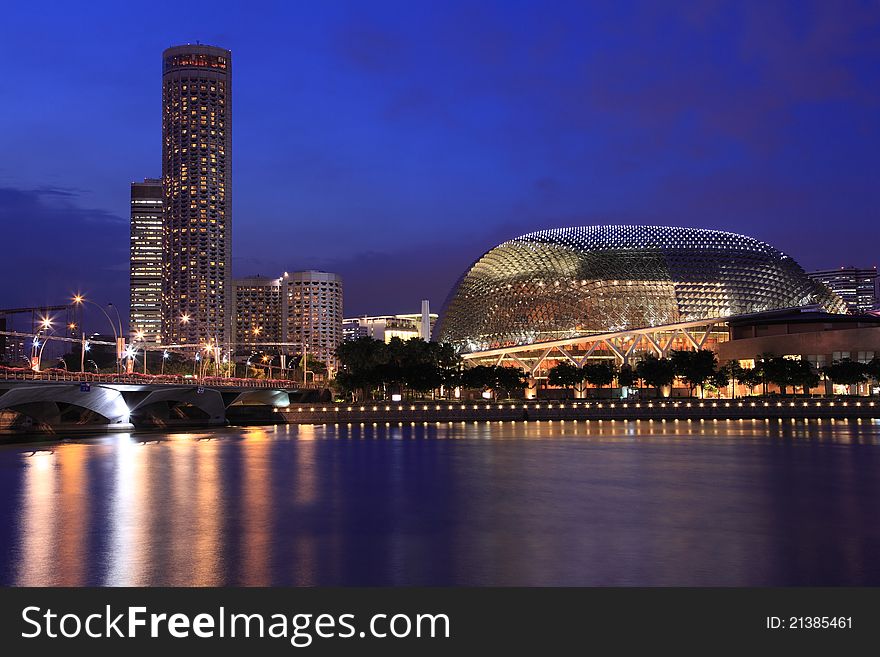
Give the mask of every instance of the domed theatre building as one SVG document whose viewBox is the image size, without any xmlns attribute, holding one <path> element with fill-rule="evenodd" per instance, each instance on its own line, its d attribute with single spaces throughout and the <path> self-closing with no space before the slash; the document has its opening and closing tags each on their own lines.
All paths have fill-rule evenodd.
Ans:
<svg viewBox="0 0 880 657">
<path fill-rule="evenodd" d="M 716 349 L 720 360 L 752 358 L 762 352 L 808 357 L 818 364 L 845 350 L 830 348 L 852 343 L 857 334 L 835 329 L 836 339 L 819 344 L 803 338 L 820 324 L 827 327 L 867 329 L 856 341 L 880 348 L 880 321 L 877 317 L 847 318 L 845 302 L 824 285 L 810 278 L 792 258 L 764 242 L 736 233 L 683 227 L 608 225 L 550 229 L 522 235 L 490 249 L 463 273 L 448 297 L 433 337 L 454 344 L 466 359 L 476 363 L 517 365 L 539 380 L 561 359 L 581 366 L 593 358 L 612 358 L 618 363 L 634 363 L 648 351 L 664 357 L 671 349 Z M 756 338 L 768 321 L 775 341 L 760 343 L 764 351 L 752 353 L 747 339 Z"/>
</svg>

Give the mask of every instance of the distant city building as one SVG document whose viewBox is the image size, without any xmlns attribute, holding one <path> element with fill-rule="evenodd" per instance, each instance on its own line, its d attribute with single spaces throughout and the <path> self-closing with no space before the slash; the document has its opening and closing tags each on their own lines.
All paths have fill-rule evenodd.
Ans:
<svg viewBox="0 0 880 657">
<path fill-rule="evenodd" d="M 438 318 L 437 314 L 427 312 L 428 328 L 426 332 L 423 325 L 423 313 L 370 316 L 347 318 L 343 320 L 343 332 L 345 340 L 352 340 L 361 337 L 368 337 L 388 343 L 392 338 L 397 337 L 405 341 L 414 338 L 419 338 L 429 341 L 431 332 Z"/>
<path fill-rule="evenodd" d="M 186 45 L 169 48 L 163 54 L 162 129 L 162 170 L 164 193 L 163 341 L 167 343 L 195 343 L 209 338 L 225 344 L 231 339 L 231 180 L 231 52 L 225 49 L 202 45 Z"/>
<path fill-rule="evenodd" d="M 282 278 L 270 278 L 261 276 L 233 280 L 234 311 L 233 326 L 236 352 L 243 353 L 263 349 L 267 343 L 278 343 L 282 341 Z"/>
<path fill-rule="evenodd" d="M 850 313 L 855 314 L 869 312 L 877 307 L 877 290 L 876 286 L 878 275 L 876 267 L 868 268 L 858 268 L 849 266 L 834 269 L 819 270 L 807 273 L 809 277 L 826 285 L 845 301 Z"/>
<path fill-rule="evenodd" d="M 145 341 L 161 343 L 163 267 L 163 189 L 161 180 L 147 178 L 141 183 L 131 182 L 130 241 L 130 310 L 129 327 L 132 335 L 143 333 Z"/>
<path fill-rule="evenodd" d="M 336 363 L 335 351 L 343 339 L 343 287 L 342 278 L 337 274 L 311 270 L 283 274 L 282 282 L 283 304 L 282 342 L 293 343 L 288 349 L 295 353 L 301 353 L 302 345 L 306 347 L 307 354 L 334 367 Z"/>
</svg>

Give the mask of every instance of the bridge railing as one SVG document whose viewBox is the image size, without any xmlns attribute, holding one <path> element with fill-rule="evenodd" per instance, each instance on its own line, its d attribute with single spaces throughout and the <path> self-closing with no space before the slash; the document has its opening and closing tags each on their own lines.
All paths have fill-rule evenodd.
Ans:
<svg viewBox="0 0 880 657">
<path fill-rule="evenodd" d="M 282 388 L 316 388 L 327 387 L 324 383 L 304 383 L 286 379 L 271 379 L 220 377 L 197 377 L 189 375 L 153 375 L 138 373 L 131 373 L 119 375 L 84 372 L 72 372 L 61 369 L 48 369 L 37 372 L 30 369 L 0 366 L 0 381 L 66 382 L 77 383 L 83 382 L 98 383 L 152 385 L 191 385 L 215 387 Z"/>
</svg>

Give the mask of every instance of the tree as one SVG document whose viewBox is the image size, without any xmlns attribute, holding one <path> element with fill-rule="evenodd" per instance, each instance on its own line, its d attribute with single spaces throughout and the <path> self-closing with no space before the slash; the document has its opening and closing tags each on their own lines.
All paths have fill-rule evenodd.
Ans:
<svg viewBox="0 0 880 657">
<path fill-rule="evenodd" d="M 792 359 L 779 356 L 765 357 L 763 361 L 763 370 L 765 380 L 775 384 L 779 387 L 781 394 L 785 396 L 787 387 L 794 384 L 794 380 L 796 376 L 796 362 Z"/>
<path fill-rule="evenodd" d="M 616 371 L 614 364 L 609 362 L 599 361 L 600 362 L 588 363 L 582 368 L 584 373 L 584 379 L 589 383 L 599 388 L 609 385 L 613 382 Z"/>
<path fill-rule="evenodd" d="M 628 364 L 622 364 L 617 373 L 618 385 L 621 387 L 632 387 L 635 385 L 637 378 L 634 368 Z"/>
<path fill-rule="evenodd" d="M 473 367 L 467 368 L 462 372 L 461 383 L 463 387 L 470 389 L 477 389 L 481 390 L 490 388 L 494 385 L 495 377 L 494 366 L 477 365 Z"/>
<path fill-rule="evenodd" d="M 880 382 L 880 358 L 874 356 L 865 366 L 865 372 L 867 376 L 875 381 Z"/>
<path fill-rule="evenodd" d="M 804 395 L 809 395 L 809 389 L 818 386 L 820 379 L 818 373 L 812 364 L 806 360 L 793 361 L 791 376 L 791 381 L 793 386 L 802 386 Z"/>
<path fill-rule="evenodd" d="M 525 372 L 520 368 L 500 366 L 495 367 L 493 387 L 496 390 L 500 390 L 505 392 L 509 399 L 513 390 L 523 390 L 527 385 L 528 378 Z"/>
<path fill-rule="evenodd" d="M 655 388 L 655 396 L 660 397 L 660 388 L 671 385 L 674 380 L 675 376 L 673 364 L 669 359 L 661 358 L 649 353 L 637 364 L 636 369 L 637 376 L 644 381 L 646 385 L 650 386 Z"/>
<path fill-rule="evenodd" d="M 336 383 L 343 391 L 352 395 L 353 400 L 361 399 L 383 383 L 380 368 L 387 363 L 388 357 L 386 346 L 383 342 L 367 337 L 360 338 L 343 342 L 336 350 L 336 355 L 340 362 L 340 368 L 336 377 Z"/>
<path fill-rule="evenodd" d="M 835 360 L 830 366 L 823 367 L 823 372 L 835 383 L 847 386 L 856 385 L 866 381 L 868 369 L 864 364 L 848 359 Z"/>
<path fill-rule="evenodd" d="M 733 398 L 736 398 L 736 387 L 738 382 L 742 383 L 741 378 L 745 370 L 735 359 L 725 364 L 722 368 L 730 381 L 733 383 Z"/>
<path fill-rule="evenodd" d="M 520 368 L 501 366 L 491 366 L 479 365 L 474 367 L 468 368 L 463 371 L 461 381 L 463 386 L 470 389 L 501 391 L 510 397 L 512 391 L 525 388 L 527 379 L 525 372 Z"/>
<path fill-rule="evenodd" d="M 708 379 L 707 383 L 718 391 L 720 397 L 720 390 L 727 387 L 730 383 L 730 379 L 727 368 L 722 367 L 715 371 Z"/>
<path fill-rule="evenodd" d="M 764 378 L 763 374 L 760 368 L 754 367 L 756 368 L 742 368 L 742 369 L 739 375 L 739 381 L 749 389 L 749 394 L 753 393 L 755 387 L 759 385 L 763 382 Z"/>
<path fill-rule="evenodd" d="M 683 379 L 688 385 L 692 394 L 694 388 L 702 388 L 705 383 L 717 370 L 717 358 L 711 350 L 701 349 L 696 351 L 686 350 L 671 350 L 670 357 L 676 375 Z"/>
<path fill-rule="evenodd" d="M 583 392 L 584 370 L 569 362 L 560 362 L 551 370 L 548 376 L 548 384 L 565 388 L 572 388 L 579 392 Z"/>
</svg>

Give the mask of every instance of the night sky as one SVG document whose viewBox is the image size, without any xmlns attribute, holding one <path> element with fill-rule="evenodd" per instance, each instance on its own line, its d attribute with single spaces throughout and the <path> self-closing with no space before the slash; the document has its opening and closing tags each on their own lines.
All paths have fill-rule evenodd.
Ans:
<svg viewBox="0 0 880 657">
<path fill-rule="evenodd" d="M 74 289 L 127 308 L 129 182 L 161 175 L 161 53 L 165 47 L 197 40 L 233 51 L 233 252 L 235 277 L 317 267 L 344 275 L 346 315 L 418 311 L 421 297 L 438 309 L 460 272 L 487 249 L 506 238 L 548 227 L 602 223 L 645 223 L 706 227 L 748 233 L 789 253 L 806 268 L 877 264 L 880 171 L 880 2 L 860 2 L 512 2 L 159 2 L 6 3 L 0 13 L 0 222 L 3 238 L 0 307 L 64 302 Z"/>
</svg>

